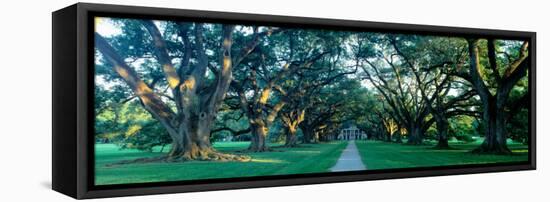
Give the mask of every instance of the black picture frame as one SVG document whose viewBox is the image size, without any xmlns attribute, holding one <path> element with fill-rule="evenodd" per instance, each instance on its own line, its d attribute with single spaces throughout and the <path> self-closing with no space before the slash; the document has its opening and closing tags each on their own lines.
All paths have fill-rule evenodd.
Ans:
<svg viewBox="0 0 550 202">
<path fill-rule="evenodd" d="M 79 3 L 53 12 L 52 17 L 53 22 L 52 31 L 52 85 L 53 89 L 52 102 L 53 115 L 52 120 L 52 189 L 77 199 L 122 196 L 188 192 L 263 187 L 358 181 L 416 177 L 528 170 L 536 170 L 536 32 L 528 32 L 482 29 L 388 23 L 281 16 L 191 10 Z M 164 20 L 187 20 L 222 23 L 255 24 L 291 27 L 402 33 L 410 33 L 428 35 L 481 37 L 505 39 L 520 39 L 529 41 L 529 59 L 531 63 L 529 71 L 529 88 L 531 107 L 529 111 L 529 160 L 525 163 L 499 163 L 484 165 L 443 166 L 430 168 L 415 168 L 312 174 L 205 180 L 200 180 L 185 182 L 170 182 L 97 186 L 93 184 L 94 170 L 93 136 L 94 132 L 93 122 L 94 118 L 93 103 L 94 94 L 93 41 L 93 16 L 145 18 Z"/>
</svg>

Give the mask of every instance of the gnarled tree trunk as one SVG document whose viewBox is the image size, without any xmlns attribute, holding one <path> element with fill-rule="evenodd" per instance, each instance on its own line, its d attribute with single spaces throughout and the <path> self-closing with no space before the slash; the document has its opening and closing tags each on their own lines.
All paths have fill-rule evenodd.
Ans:
<svg viewBox="0 0 550 202">
<path fill-rule="evenodd" d="M 255 110 L 251 110 L 247 113 L 249 117 L 252 117 L 250 124 L 252 135 L 250 144 L 247 150 L 254 152 L 260 152 L 271 151 L 266 141 L 269 133 L 269 129 L 274 121 L 279 112 L 285 104 L 283 101 L 279 103 L 272 109 L 270 113 L 266 115 L 263 111 L 265 104 L 264 102 L 260 102 Z"/>
<path fill-rule="evenodd" d="M 262 123 L 254 123 L 250 125 L 252 130 L 251 142 L 248 148 L 249 151 L 258 152 L 269 151 L 270 149 L 266 143 L 267 136 L 269 131 L 267 127 Z"/>
<path fill-rule="evenodd" d="M 295 128 L 287 128 L 289 129 L 285 129 L 286 133 L 285 146 L 288 147 L 294 147 L 298 145 L 297 136 L 296 137 L 297 129 Z"/>
<path fill-rule="evenodd" d="M 228 160 L 246 161 L 250 157 L 219 153 L 213 148 L 210 142 L 210 131 L 214 119 L 229 87 L 232 77 L 232 64 L 231 51 L 233 26 L 224 26 L 223 31 L 220 64 L 220 68 L 217 73 L 215 82 L 208 87 L 209 92 L 198 94 L 197 89 L 207 87 L 204 80 L 208 62 L 203 44 L 202 24 L 195 24 L 195 48 L 198 64 L 187 71 L 176 71 L 171 61 L 166 44 L 159 31 L 152 21 L 143 21 L 142 23 L 152 37 L 155 56 L 161 66 L 168 84 L 174 95 L 173 99 L 176 104 L 177 113 L 173 111 L 160 97 L 156 92 L 141 79 L 136 71 L 128 66 L 112 46 L 99 34 L 95 32 L 95 41 L 96 47 L 121 78 L 125 81 L 139 99 L 144 108 L 165 127 L 172 140 L 172 148 L 168 155 L 162 158 L 133 160 L 128 162 L 147 162 L 157 160 L 219 160 L 223 161 Z M 188 33 L 183 25 L 180 33 Z M 185 55 L 184 60 L 189 60 L 191 55 Z M 184 41 L 188 42 L 187 36 L 183 35 Z M 191 50 L 186 50 L 186 54 L 190 54 Z M 189 64 L 188 61 L 183 61 L 182 64 Z M 191 47 L 186 44 L 186 49 Z"/>
<path fill-rule="evenodd" d="M 319 143 L 320 137 L 320 132 L 318 131 L 313 134 L 312 142 L 315 143 Z"/>
<path fill-rule="evenodd" d="M 243 110 L 250 121 L 250 125 L 252 133 L 252 140 L 248 150 L 254 152 L 270 151 L 270 150 L 266 142 L 270 127 L 275 120 L 279 113 L 287 103 L 285 100 L 279 100 L 275 103 L 270 104 L 268 102 L 274 89 L 282 90 L 278 84 L 281 80 L 285 79 L 285 76 L 296 71 L 301 68 L 310 67 L 315 61 L 320 59 L 325 53 L 313 57 L 306 61 L 298 62 L 292 62 L 290 61 L 285 64 L 281 71 L 276 74 L 272 77 L 267 79 L 269 81 L 261 88 L 259 84 L 255 67 L 251 68 L 248 81 L 254 96 L 247 97 L 246 93 L 245 84 L 234 80 L 233 85 L 237 91 L 241 109 Z"/>
<path fill-rule="evenodd" d="M 448 134 L 449 124 L 446 118 L 436 118 L 436 124 L 438 135 L 438 142 L 435 148 L 440 149 L 446 149 L 450 148 L 448 142 Z"/>
<path fill-rule="evenodd" d="M 298 109 L 296 110 L 292 110 L 289 112 L 283 113 L 281 117 L 284 127 L 285 125 L 285 130 L 287 133 L 286 135 L 285 146 L 289 147 L 293 147 L 297 146 L 297 139 L 296 135 L 299 124 L 304 120 L 305 116 L 305 110 L 303 109 Z"/>
<path fill-rule="evenodd" d="M 410 126 L 408 130 L 408 137 L 407 144 L 416 145 L 421 145 L 423 142 L 423 136 L 421 127 L 414 125 L 415 126 Z"/>
<path fill-rule="evenodd" d="M 489 64 L 492 71 L 491 76 L 497 82 L 496 93 L 493 95 L 479 73 L 483 72 L 480 63 L 479 39 L 468 39 L 468 47 L 470 63 L 469 73 L 466 77 L 473 85 L 483 104 L 483 119 L 486 125 L 485 135 L 485 139 L 481 146 L 473 151 L 475 153 L 484 153 L 507 154 L 511 153 L 506 144 L 506 119 L 507 115 L 504 109 L 507 103 L 509 95 L 512 89 L 520 79 L 526 76 L 529 65 L 528 54 L 528 42 L 526 41 L 523 43 L 519 51 L 519 56 L 506 67 L 503 76 L 498 70 L 496 56 L 496 51 L 494 39 L 489 39 L 487 44 Z"/>
<path fill-rule="evenodd" d="M 504 106 L 499 106 L 494 102 L 488 102 L 484 104 L 483 117 L 485 121 L 486 126 L 485 131 L 485 139 L 481 146 L 473 151 L 476 153 L 487 153 L 508 154 L 512 152 L 507 148 L 506 140 L 506 122 L 504 113 Z"/>
<path fill-rule="evenodd" d="M 313 129 L 307 126 L 301 125 L 300 126 L 300 127 L 302 131 L 303 135 L 302 142 L 303 143 L 307 144 L 312 143 L 312 139 L 314 135 L 314 133 Z"/>
</svg>

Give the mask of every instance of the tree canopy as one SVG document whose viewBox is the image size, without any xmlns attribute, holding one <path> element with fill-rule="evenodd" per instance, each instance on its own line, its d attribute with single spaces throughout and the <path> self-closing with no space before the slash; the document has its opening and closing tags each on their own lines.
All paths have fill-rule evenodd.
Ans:
<svg viewBox="0 0 550 202">
<path fill-rule="evenodd" d="M 95 41 L 95 88 L 96 140 L 116 143 L 123 148 L 135 148 L 149 151 L 156 146 L 169 146 L 169 154 L 161 160 L 201 160 L 246 161 L 251 159 L 245 155 L 221 153 L 211 146 L 214 141 L 240 140 L 250 142 L 247 152 L 273 152 L 268 143 L 282 141 L 286 147 L 336 140 L 342 127 L 352 124 L 365 131 L 370 139 L 401 143 L 404 137 L 406 144 L 421 145 L 430 140 L 437 141 L 436 149 L 447 149 L 449 139 L 472 141 L 473 136 L 484 138 L 484 142 L 474 151 L 480 153 L 510 153 L 505 141 L 510 138 L 526 144 L 528 137 L 527 125 L 530 94 L 528 83 L 529 57 L 529 45 L 527 41 L 487 38 L 432 36 L 392 33 L 363 32 L 242 25 L 237 25 L 114 18 L 96 18 Z"/>
</svg>

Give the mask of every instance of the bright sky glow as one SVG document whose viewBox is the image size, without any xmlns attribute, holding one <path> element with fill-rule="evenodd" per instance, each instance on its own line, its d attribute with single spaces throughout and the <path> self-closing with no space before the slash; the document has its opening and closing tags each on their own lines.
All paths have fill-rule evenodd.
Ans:
<svg viewBox="0 0 550 202">
<path fill-rule="evenodd" d="M 101 35 L 105 37 L 110 37 L 116 35 L 118 35 L 122 33 L 122 31 L 119 26 L 115 25 L 113 21 L 109 18 L 99 17 L 95 17 L 95 31 Z"/>
</svg>

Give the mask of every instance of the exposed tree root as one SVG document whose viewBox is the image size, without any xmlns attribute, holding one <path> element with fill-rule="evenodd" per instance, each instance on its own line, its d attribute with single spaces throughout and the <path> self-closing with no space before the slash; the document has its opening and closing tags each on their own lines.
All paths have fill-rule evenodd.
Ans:
<svg viewBox="0 0 550 202">
<path fill-rule="evenodd" d="M 105 165 L 106 167 L 110 167 L 122 165 L 133 164 L 159 163 L 163 162 L 168 163 L 175 162 L 198 161 L 212 161 L 225 162 L 229 161 L 246 162 L 251 160 L 251 156 L 222 153 L 215 151 L 202 151 L 200 152 L 194 152 L 194 155 L 190 152 L 186 152 L 180 155 L 172 156 L 167 155 L 163 156 L 142 158 L 121 161 Z"/>
<path fill-rule="evenodd" d="M 181 157 L 177 156 L 176 158 L 183 159 L 181 160 L 188 161 L 196 160 L 205 161 L 237 161 L 242 162 L 249 161 L 252 159 L 248 156 L 236 155 L 232 154 L 222 153 L 215 151 L 199 151 L 197 152 L 185 152 Z"/>
<path fill-rule="evenodd" d="M 114 163 L 104 165 L 107 167 L 112 167 L 120 165 L 133 164 L 149 163 L 162 162 L 167 162 L 168 160 L 168 156 L 161 156 L 157 157 L 153 157 L 141 158 L 136 159 L 119 161 Z"/>
</svg>

